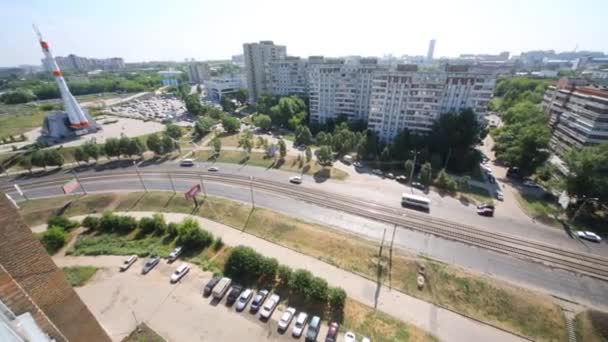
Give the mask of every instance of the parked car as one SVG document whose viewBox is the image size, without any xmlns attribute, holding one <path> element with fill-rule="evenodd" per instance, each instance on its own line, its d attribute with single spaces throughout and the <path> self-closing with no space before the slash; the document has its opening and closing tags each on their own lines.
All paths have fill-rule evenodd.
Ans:
<svg viewBox="0 0 608 342">
<path fill-rule="evenodd" d="M 213 289 L 212 292 L 213 298 L 216 300 L 220 300 L 225 294 L 229 288 L 232 282 L 230 278 L 224 277 L 218 283 Z"/>
<path fill-rule="evenodd" d="M 280 300 L 280 299 L 279 295 L 275 294 L 273 294 L 264 304 L 260 311 L 260 316 L 265 319 L 268 319 L 272 314 L 278 304 Z"/>
<path fill-rule="evenodd" d="M 292 330 L 292 336 L 299 338 L 302 334 L 307 322 L 308 318 L 308 314 L 304 312 L 300 312 L 296 317 L 294 326 Z"/>
<path fill-rule="evenodd" d="M 506 177 L 511 178 L 517 179 L 521 179 L 522 177 L 519 171 L 519 168 L 515 167 L 511 167 L 507 170 Z"/>
<path fill-rule="evenodd" d="M 389 179 L 394 179 L 395 177 L 392 173 L 388 173 L 384 175 L 386 176 L 385 177 Z"/>
<path fill-rule="evenodd" d="M 343 163 L 347 164 L 351 164 L 353 161 L 353 157 L 349 155 L 344 155 L 342 160 L 343 162 Z"/>
<path fill-rule="evenodd" d="M 400 175 L 395 177 L 396 181 L 400 182 L 401 183 L 406 183 L 407 179 L 407 177 L 403 175 Z"/>
<path fill-rule="evenodd" d="M 263 290 L 258 291 L 251 304 L 250 309 L 251 312 L 257 312 L 264 302 L 269 293 L 268 290 L 263 289 Z"/>
<path fill-rule="evenodd" d="M 288 307 L 283 313 L 278 323 L 278 330 L 280 331 L 284 331 L 287 329 L 291 322 L 296 312 L 296 309 L 292 307 Z"/>
<path fill-rule="evenodd" d="M 356 169 L 361 168 L 363 166 L 362 163 L 357 161 L 358 162 L 354 162 L 353 165 Z"/>
<path fill-rule="evenodd" d="M 146 260 L 146 261 L 142 269 L 142 274 L 146 274 L 151 270 L 159 263 L 160 259 L 158 256 L 152 255 Z"/>
<path fill-rule="evenodd" d="M 189 167 L 194 166 L 194 160 L 192 159 L 185 159 L 180 162 L 180 166 Z"/>
<path fill-rule="evenodd" d="M 222 278 L 220 277 L 214 277 L 210 279 L 204 287 L 202 293 L 203 291 L 203 296 L 207 297 L 211 295 L 212 291 Z"/>
<path fill-rule="evenodd" d="M 602 240 L 600 236 L 593 232 L 589 231 L 577 231 L 576 234 L 579 238 L 599 243 Z"/>
<path fill-rule="evenodd" d="M 253 295 L 253 291 L 250 289 L 246 289 L 246 290 L 242 292 L 238 299 L 236 306 L 236 310 L 239 311 L 243 311 L 251 299 Z"/>
<path fill-rule="evenodd" d="M 124 260 L 123 264 L 120 267 L 120 271 L 123 272 L 127 270 L 138 258 L 137 255 L 133 255 Z"/>
<path fill-rule="evenodd" d="M 356 336 L 353 332 L 349 331 L 344 334 L 344 342 L 356 342 Z"/>
<path fill-rule="evenodd" d="M 236 300 L 239 296 L 243 290 L 243 287 L 242 287 L 238 285 L 233 285 L 226 299 L 226 305 L 232 305 Z"/>
<path fill-rule="evenodd" d="M 380 176 L 384 174 L 383 173 L 382 170 L 378 169 L 373 169 L 372 172 L 373 174 L 380 175 Z"/>
<path fill-rule="evenodd" d="M 425 191 L 424 190 L 426 189 L 424 185 L 422 183 L 418 182 L 412 182 L 411 186 L 414 188 L 421 190 Z"/>
<path fill-rule="evenodd" d="M 495 196 L 497 200 L 502 201 L 504 200 L 503 192 L 501 190 L 497 190 L 496 192 L 496 196 Z"/>
<path fill-rule="evenodd" d="M 219 170 L 219 168 L 217 167 L 209 167 L 207 170 L 210 172 L 218 172 Z"/>
<path fill-rule="evenodd" d="M 293 176 L 289 178 L 289 181 L 292 183 L 297 184 L 301 184 L 302 182 L 302 177 L 300 176 Z"/>
<path fill-rule="evenodd" d="M 316 316 L 312 316 L 314 317 L 310 320 L 306 333 L 305 338 L 305 342 L 312 342 L 316 341 L 320 330 L 320 317 Z"/>
<path fill-rule="evenodd" d="M 187 263 L 182 263 L 175 271 L 172 275 L 171 274 L 170 281 L 171 283 L 175 283 L 178 281 L 189 272 L 190 267 Z"/>
<path fill-rule="evenodd" d="M 541 188 L 538 184 L 530 180 L 525 180 L 523 183 L 524 186 L 530 188 Z"/>
<path fill-rule="evenodd" d="M 177 247 L 172 251 L 170 253 L 168 257 L 168 261 L 170 262 L 174 262 L 181 254 L 183 249 L 180 245 L 179 247 Z"/>
<path fill-rule="evenodd" d="M 331 322 L 329 325 L 328 331 L 325 340 L 325 342 L 336 342 L 337 340 L 339 328 L 339 324 L 336 322 Z"/>
<path fill-rule="evenodd" d="M 495 209 L 493 204 L 485 203 L 477 206 L 477 212 L 479 215 L 486 216 L 493 216 L 494 212 L 494 208 Z"/>
</svg>

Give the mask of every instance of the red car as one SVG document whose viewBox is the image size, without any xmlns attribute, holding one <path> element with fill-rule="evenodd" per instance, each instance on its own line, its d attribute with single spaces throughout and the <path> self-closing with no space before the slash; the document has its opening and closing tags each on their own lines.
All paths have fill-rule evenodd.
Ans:
<svg viewBox="0 0 608 342">
<path fill-rule="evenodd" d="M 325 339 L 325 342 L 336 342 L 337 340 L 338 333 L 339 329 L 339 324 L 336 322 L 332 322 L 329 324 L 329 328 Z"/>
</svg>

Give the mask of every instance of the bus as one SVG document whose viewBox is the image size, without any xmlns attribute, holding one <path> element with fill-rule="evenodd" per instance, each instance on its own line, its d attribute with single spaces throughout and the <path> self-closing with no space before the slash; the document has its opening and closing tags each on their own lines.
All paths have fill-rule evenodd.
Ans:
<svg viewBox="0 0 608 342">
<path fill-rule="evenodd" d="M 431 201 L 428 198 L 421 196 L 411 194 L 403 193 L 402 196 L 402 205 L 404 206 L 415 207 L 426 210 L 426 211 L 430 210 L 430 205 Z"/>
</svg>

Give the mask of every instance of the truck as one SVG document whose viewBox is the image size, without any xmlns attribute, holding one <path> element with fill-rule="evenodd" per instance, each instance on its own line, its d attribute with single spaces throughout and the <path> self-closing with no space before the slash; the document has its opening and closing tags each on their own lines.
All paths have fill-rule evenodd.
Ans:
<svg viewBox="0 0 608 342">
<path fill-rule="evenodd" d="M 223 277 L 214 288 L 212 292 L 213 298 L 217 300 L 220 300 L 225 294 L 230 287 L 231 283 L 231 279 L 226 277 Z"/>
</svg>

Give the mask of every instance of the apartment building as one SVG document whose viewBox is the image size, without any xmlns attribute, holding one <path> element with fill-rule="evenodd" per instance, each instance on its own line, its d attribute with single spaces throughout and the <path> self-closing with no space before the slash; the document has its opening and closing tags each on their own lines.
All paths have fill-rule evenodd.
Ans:
<svg viewBox="0 0 608 342">
<path fill-rule="evenodd" d="M 125 68 L 124 60 L 118 57 L 101 59 L 82 57 L 72 54 L 69 55 L 65 57 L 58 56 L 55 59 L 61 70 L 89 71 L 98 69 L 107 70 L 117 70 Z M 46 65 L 46 61 L 44 58 L 42 61 L 44 67 L 48 70 L 52 70 Z"/>
<path fill-rule="evenodd" d="M 369 114 L 372 82 L 376 73 L 383 70 L 388 70 L 388 66 L 378 64 L 377 58 L 362 58 L 348 62 L 344 59 L 326 58 L 320 57 L 310 57 L 308 61 L 308 71 L 310 110 L 310 121 L 314 123 L 325 123 L 329 119 L 335 119 L 340 116 L 345 116 L 350 120 L 360 120 L 367 121 Z"/>
<path fill-rule="evenodd" d="M 286 58 L 286 47 L 281 45 L 276 45 L 271 41 L 261 41 L 258 43 L 247 43 L 243 44 L 245 68 L 249 98 L 250 102 L 256 102 L 259 96 L 270 91 L 269 80 L 269 70 L 271 62 Z"/>
<path fill-rule="evenodd" d="M 430 132 L 434 122 L 443 113 L 459 111 L 468 108 L 473 109 L 480 117 L 484 116 L 496 82 L 495 76 L 488 73 L 470 72 L 466 66 L 445 66 L 444 70 L 438 71 L 419 71 L 417 65 L 399 65 L 395 69 L 376 74 L 371 92 L 370 111 L 368 121 L 368 128 L 376 133 L 381 141 L 390 141 L 404 129 L 423 134 Z"/>
<path fill-rule="evenodd" d="M 190 83 L 201 84 L 210 78 L 210 68 L 208 63 L 202 62 L 190 62 L 188 66 L 187 72 L 189 81 Z"/>
<path fill-rule="evenodd" d="M 570 80 L 564 78 L 547 89 L 543 99 L 542 106 L 549 119 L 549 123 L 552 133 L 550 144 L 551 149 L 557 154 L 563 156 L 570 150 L 599 144 L 608 141 L 608 87 L 601 87 L 590 85 L 586 80 Z"/>
<path fill-rule="evenodd" d="M 242 79 L 240 74 L 225 74 L 225 75 L 214 77 L 212 77 L 204 82 L 207 93 L 207 99 L 214 102 L 219 102 L 223 96 L 228 94 L 232 94 L 237 92 L 243 88 L 243 84 Z"/>
<path fill-rule="evenodd" d="M 274 61 L 270 63 L 269 76 L 269 90 L 272 94 L 281 96 L 296 95 L 307 97 L 308 95 L 308 61 L 299 57 L 294 57 L 288 56 L 286 58 Z"/>
</svg>

